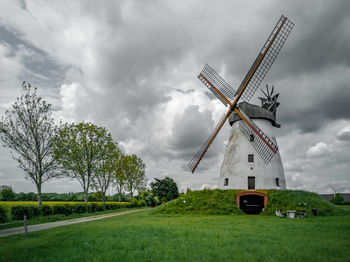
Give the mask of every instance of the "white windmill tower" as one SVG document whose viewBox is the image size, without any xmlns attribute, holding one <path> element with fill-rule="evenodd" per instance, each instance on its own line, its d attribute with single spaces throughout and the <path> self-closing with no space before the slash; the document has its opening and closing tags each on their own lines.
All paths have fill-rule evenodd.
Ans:
<svg viewBox="0 0 350 262">
<path fill-rule="evenodd" d="M 244 150 L 254 148 L 255 152 L 260 156 L 259 165 L 255 163 L 252 170 L 263 167 L 261 163 L 265 165 L 277 166 L 273 168 L 266 167 L 258 173 L 262 182 L 256 183 L 255 189 L 259 188 L 263 189 L 276 188 L 271 184 L 270 177 L 275 178 L 274 182 L 277 183 L 277 177 L 280 188 L 285 188 L 285 181 L 283 172 L 283 168 L 278 151 L 277 145 L 271 125 L 261 118 L 256 118 L 254 123 L 251 118 L 254 105 L 248 103 L 258 88 L 276 58 L 294 25 L 292 22 L 282 15 L 242 82 L 237 91 L 236 91 L 218 74 L 208 65 L 206 64 L 198 77 L 208 88 L 225 106 L 229 106 L 228 112 L 224 113 L 216 127 L 210 136 L 198 151 L 189 163 L 189 167 L 193 173 L 209 147 L 224 124 L 229 117 L 233 125 L 232 132 L 234 134 L 230 139 L 221 171 L 221 178 L 224 179 L 223 183 L 227 183 L 227 188 L 230 184 L 230 181 L 225 179 L 233 178 L 232 188 L 239 189 L 248 189 L 249 181 L 253 181 L 249 172 L 243 172 L 236 175 L 236 168 L 234 164 L 244 160 L 246 163 L 249 152 Z M 243 141 L 236 143 L 235 138 L 241 139 L 245 138 L 247 143 L 243 147 Z M 264 196 L 264 205 L 266 208 L 267 200 L 267 196 Z M 238 145 L 240 147 L 233 152 L 229 152 Z M 238 207 L 242 199 L 236 198 Z M 238 128 L 243 135 L 238 134 Z M 259 124 L 264 130 L 260 129 L 257 124 Z M 272 164 L 268 163 L 273 159 Z M 251 166 L 248 165 L 250 171 Z M 273 172 L 272 176 L 269 172 Z M 276 174 L 275 169 L 278 170 Z"/>
<path fill-rule="evenodd" d="M 228 189 L 286 189 L 286 185 L 283 166 L 278 150 L 273 157 L 269 160 L 270 156 L 266 154 L 263 145 L 256 144 L 252 144 L 256 138 L 256 134 L 251 133 L 238 114 L 232 113 L 229 118 L 229 122 L 232 127 L 231 132 L 224 159 L 221 167 L 220 180 L 221 188 Z M 273 143 L 277 148 L 277 143 L 275 133 L 275 129 L 281 127 L 276 121 L 276 110 L 279 105 L 277 101 L 279 94 L 273 95 L 274 87 L 270 90 L 266 84 L 266 92 L 262 91 L 265 97 L 258 97 L 261 101 L 261 106 L 250 104 L 245 102 L 239 103 L 239 108 L 243 109 L 250 119 L 254 119 L 254 123 L 260 126 Z M 256 151 L 260 157 L 256 157 Z"/>
</svg>

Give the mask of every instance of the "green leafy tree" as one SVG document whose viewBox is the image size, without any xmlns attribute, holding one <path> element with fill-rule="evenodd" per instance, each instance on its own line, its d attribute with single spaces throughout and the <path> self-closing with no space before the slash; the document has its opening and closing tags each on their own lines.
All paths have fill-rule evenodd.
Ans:
<svg viewBox="0 0 350 262">
<path fill-rule="evenodd" d="M 112 140 L 110 135 L 105 128 L 97 126 L 91 123 L 82 122 L 78 124 L 73 123 L 71 124 L 65 124 L 61 129 L 55 141 L 54 154 L 55 152 L 55 158 L 65 171 L 65 175 L 74 179 L 77 179 L 83 188 L 84 194 L 84 200 L 87 204 L 89 190 L 92 184 L 95 173 L 94 165 L 95 167 L 101 159 L 101 153 L 104 147 L 108 145 Z"/>
<path fill-rule="evenodd" d="M 94 174 L 92 182 L 92 187 L 102 193 L 101 199 L 104 204 L 106 200 L 106 192 L 109 187 L 112 183 L 114 179 L 115 175 L 115 169 L 118 165 L 122 155 L 121 151 L 115 143 L 114 144 L 110 134 L 108 134 L 105 140 L 105 145 L 100 148 L 99 153 L 99 158 L 96 162 L 94 166 L 93 165 Z"/>
<path fill-rule="evenodd" d="M 155 178 L 155 181 L 151 183 L 151 186 L 152 190 L 156 196 L 157 195 L 160 199 L 165 199 L 168 201 L 169 201 L 178 197 L 178 188 L 176 183 L 173 179 L 169 177 L 165 177 L 164 179 L 159 179 Z"/>
<path fill-rule="evenodd" d="M 342 205 L 344 202 L 344 197 L 342 196 L 338 193 L 329 201 L 337 205 Z"/>
<path fill-rule="evenodd" d="M 133 200 L 133 196 L 140 183 L 141 185 L 146 178 L 145 175 L 145 165 L 141 158 L 137 157 L 134 153 L 133 155 L 124 156 L 121 161 L 120 172 L 123 172 L 126 178 L 125 181 L 125 189 L 129 192 L 131 199 L 131 203 Z"/>
<path fill-rule="evenodd" d="M 59 176 L 57 165 L 52 156 L 53 148 L 53 141 L 57 131 L 57 127 L 55 126 L 51 111 L 51 105 L 37 95 L 37 88 L 33 89 L 29 83 L 23 82 L 22 87 L 22 94 L 13 105 L 11 111 L 6 111 L 5 116 L 0 123 L 0 136 L 4 146 L 10 148 L 14 159 L 17 160 L 19 168 L 23 170 L 27 179 L 34 183 L 37 189 L 37 195 L 38 205 L 42 204 L 41 194 L 42 190 L 42 184 L 51 179 Z"/>
<path fill-rule="evenodd" d="M 0 193 L 0 200 L 5 201 L 9 201 L 14 200 L 16 196 L 12 189 L 10 188 L 5 188 L 7 189 L 3 189 Z"/>
</svg>

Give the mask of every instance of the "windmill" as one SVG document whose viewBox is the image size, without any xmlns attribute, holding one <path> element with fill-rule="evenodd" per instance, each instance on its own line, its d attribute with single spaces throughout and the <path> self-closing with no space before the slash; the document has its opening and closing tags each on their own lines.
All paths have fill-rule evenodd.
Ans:
<svg viewBox="0 0 350 262">
<path fill-rule="evenodd" d="M 198 165 L 225 122 L 230 117 L 231 113 L 236 113 L 240 119 L 240 130 L 267 166 L 278 150 L 276 143 L 255 124 L 244 110 L 244 105 L 248 103 L 256 91 L 275 60 L 283 45 L 291 31 L 294 25 L 288 18 L 282 15 L 258 55 L 242 82 L 237 91 L 236 91 L 217 73 L 207 63 L 204 67 L 198 77 L 207 87 L 227 108 L 228 105 L 228 111 L 222 115 L 217 125 L 207 140 L 197 152 L 188 165 L 193 174 Z M 264 98 L 260 98 L 262 105 L 275 112 L 278 105 L 277 99 L 279 94 L 273 96 L 273 87 L 271 91 L 267 88 Z"/>
</svg>

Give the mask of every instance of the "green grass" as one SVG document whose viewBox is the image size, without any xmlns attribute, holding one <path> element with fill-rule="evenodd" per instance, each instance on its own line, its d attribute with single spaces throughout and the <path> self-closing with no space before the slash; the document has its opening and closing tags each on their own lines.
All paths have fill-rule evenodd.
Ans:
<svg viewBox="0 0 350 262">
<path fill-rule="evenodd" d="M 238 216 L 220 215 L 206 215 L 152 214 L 149 210 L 144 212 L 132 214 L 32 233 L 26 238 L 20 235 L 0 239 L 0 261 L 350 261 L 350 216 L 313 217 L 297 220 L 267 216 L 242 215 Z"/>
<path fill-rule="evenodd" d="M 241 190 L 223 190 L 218 189 L 214 190 L 208 190 L 192 191 L 185 194 L 176 199 L 165 204 L 157 208 L 153 211 L 154 213 L 173 214 L 221 214 L 244 214 L 241 210 L 237 208 L 236 201 L 236 194 L 243 191 Z M 325 200 L 318 195 L 314 193 L 302 191 L 284 190 L 262 190 L 260 191 L 268 194 L 268 204 L 265 211 L 261 214 L 270 215 L 274 215 L 277 208 L 283 211 L 292 209 L 295 210 L 300 211 L 304 210 L 311 214 L 312 208 L 317 208 L 318 215 L 323 216 L 337 216 L 350 214 L 350 209 L 343 208 L 335 205 Z"/>
<path fill-rule="evenodd" d="M 112 213 L 116 213 L 118 212 L 138 209 L 140 208 L 120 208 L 122 209 L 117 209 L 101 211 L 92 213 L 79 213 L 81 214 L 74 213 L 70 215 L 56 214 L 58 215 L 43 216 L 35 217 L 31 219 L 27 220 L 27 225 L 32 225 L 46 223 L 59 221 L 78 218 L 93 216 Z M 0 224 L 0 230 L 8 228 L 11 228 L 23 226 L 24 224 L 23 220 L 13 220 L 11 221 L 6 223 Z"/>
</svg>

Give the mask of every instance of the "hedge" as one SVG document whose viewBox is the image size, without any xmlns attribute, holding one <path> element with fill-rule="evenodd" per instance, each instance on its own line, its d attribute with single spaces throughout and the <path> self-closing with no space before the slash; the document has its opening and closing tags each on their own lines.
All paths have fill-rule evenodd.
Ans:
<svg viewBox="0 0 350 262">
<path fill-rule="evenodd" d="M 7 212 L 7 211 L 4 207 L 0 206 L 0 223 L 4 223 L 8 221 Z"/>
<path fill-rule="evenodd" d="M 5 223 L 9 219 L 7 215 L 7 207 L 9 211 L 13 220 L 23 220 L 25 214 L 28 219 L 35 217 L 41 216 L 60 215 L 69 215 L 73 213 L 92 213 L 107 210 L 111 210 L 121 208 L 128 208 L 134 206 L 130 203 L 126 202 L 118 203 L 113 202 L 104 204 L 95 202 L 85 203 L 71 203 L 64 202 L 53 205 L 51 204 L 43 204 L 42 206 L 38 206 L 33 204 L 24 204 L 8 206 L 0 206 L 0 223 Z"/>
</svg>

